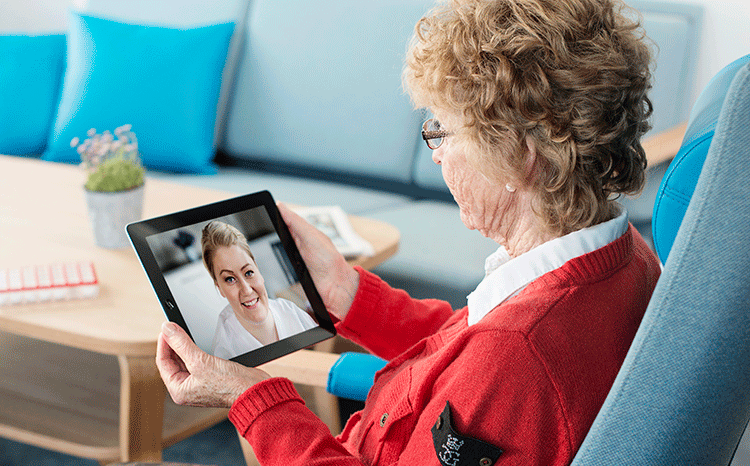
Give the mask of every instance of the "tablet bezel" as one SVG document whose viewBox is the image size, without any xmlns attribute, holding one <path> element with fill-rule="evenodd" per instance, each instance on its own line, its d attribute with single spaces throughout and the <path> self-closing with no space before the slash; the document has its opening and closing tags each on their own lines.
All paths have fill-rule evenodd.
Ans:
<svg viewBox="0 0 750 466">
<path fill-rule="evenodd" d="M 318 326 L 235 357 L 231 360 L 247 366 L 254 367 L 335 336 L 336 330 L 292 237 L 278 210 L 272 195 L 267 191 L 261 191 L 161 216 L 143 220 L 129 224 L 126 228 L 129 237 L 167 319 L 178 324 L 194 339 L 147 240 L 151 236 L 257 208 L 264 207 L 286 254 L 297 275 L 300 283 L 314 313 Z"/>
</svg>

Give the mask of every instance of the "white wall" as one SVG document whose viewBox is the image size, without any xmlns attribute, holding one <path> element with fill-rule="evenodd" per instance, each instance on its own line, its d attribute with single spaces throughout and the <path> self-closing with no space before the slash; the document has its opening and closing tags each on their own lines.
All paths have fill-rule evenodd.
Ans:
<svg viewBox="0 0 750 466">
<path fill-rule="evenodd" d="M 52 32 L 63 32 L 67 29 L 68 11 L 72 8 L 114 18 L 142 22 L 154 22 L 176 26 L 187 26 L 233 20 L 245 10 L 246 0 L 30 0 L 0 0 L 0 33 L 11 33 L 18 32 L 29 33 Z"/>
<path fill-rule="evenodd" d="M 64 32 L 67 26 L 67 13 L 75 0 L 35 0 L 31 2 L 27 0 L 1 0 L 0 5 L 0 33 L 31 33 Z"/>
<path fill-rule="evenodd" d="M 693 102 L 697 99 L 699 93 L 716 73 L 734 60 L 750 53 L 750 0 L 667 0 L 671 2 L 702 5 L 704 9 L 703 30 L 697 66 L 697 73 L 694 85 Z"/>
</svg>

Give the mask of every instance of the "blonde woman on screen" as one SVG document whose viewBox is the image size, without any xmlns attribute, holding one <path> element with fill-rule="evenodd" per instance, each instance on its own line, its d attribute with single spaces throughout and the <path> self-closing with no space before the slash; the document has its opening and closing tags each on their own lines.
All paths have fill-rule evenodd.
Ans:
<svg viewBox="0 0 750 466">
<path fill-rule="evenodd" d="M 264 280 L 251 252 L 244 235 L 234 227 L 224 222 L 212 221 L 203 228 L 202 237 L 203 261 L 219 292 L 229 303 L 220 313 L 212 345 L 212 355 L 228 359 L 301 332 L 317 325 L 309 315 L 289 300 L 281 299 L 269 299 Z"/>
</svg>

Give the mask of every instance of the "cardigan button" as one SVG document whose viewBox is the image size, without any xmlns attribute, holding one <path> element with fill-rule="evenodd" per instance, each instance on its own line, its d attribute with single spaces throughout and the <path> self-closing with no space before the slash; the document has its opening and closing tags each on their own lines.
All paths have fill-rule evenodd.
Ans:
<svg viewBox="0 0 750 466">
<path fill-rule="evenodd" d="M 492 462 L 491 459 L 485 457 L 485 458 L 480 459 L 479 463 L 480 465 L 481 466 L 487 466 L 491 465 Z"/>
<path fill-rule="evenodd" d="M 379 424 L 382 428 L 384 426 L 388 418 L 388 413 L 383 413 L 381 417 L 380 418 Z"/>
</svg>

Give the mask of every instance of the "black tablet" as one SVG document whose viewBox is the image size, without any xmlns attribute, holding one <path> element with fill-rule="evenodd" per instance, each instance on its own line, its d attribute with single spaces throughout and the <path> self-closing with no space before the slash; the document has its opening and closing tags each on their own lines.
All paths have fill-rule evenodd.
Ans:
<svg viewBox="0 0 750 466">
<path fill-rule="evenodd" d="M 133 223 L 127 226 L 127 233 L 168 319 L 183 327 L 199 347 L 208 353 L 249 366 L 256 366 L 334 336 L 335 329 L 296 246 L 269 192 L 264 191 Z"/>
</svg>

